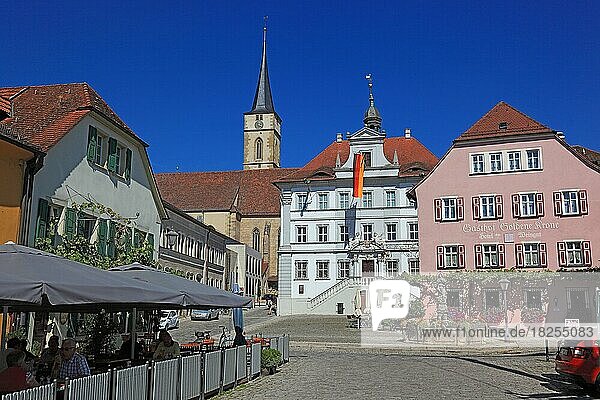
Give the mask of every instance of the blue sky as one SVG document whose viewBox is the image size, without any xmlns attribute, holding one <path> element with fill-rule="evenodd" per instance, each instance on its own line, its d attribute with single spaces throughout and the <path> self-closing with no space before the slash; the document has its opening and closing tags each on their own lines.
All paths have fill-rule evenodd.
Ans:
<svg viewBox="0 0 600 400">
<path fill-rule="evenodd" d="M 364 75 L 369 72 L 373 74 L 375 99 L 389 136 L 401 135 L 405 127 L 438 156 L 444 153 L 454 139 L 501 99 L 554 129 L 565 131 L 567 141 L 600 150 L 600 35 L 598 29 L 600 2 L 590 1 L 409 2 L 345 1 L 126 2 L 109 0 L 102 2 L 15 2 L 3 9 L 2 60 L 0 64 L 0 87 L 88 81 L 134 131 L 150 144 L 150 157 L 155 171 L 216 171 L 242 168 L 242 113 L 251 109 L 260 61 L 263 15 L 269 15 L 268 61 L 275 106 L 282 119 L 282 167 L 302 166 L 335 139 L 336 132 L 354 131 L 362 127 L 362 116 L 368 104 L 368 90 Z"/>
</svg>

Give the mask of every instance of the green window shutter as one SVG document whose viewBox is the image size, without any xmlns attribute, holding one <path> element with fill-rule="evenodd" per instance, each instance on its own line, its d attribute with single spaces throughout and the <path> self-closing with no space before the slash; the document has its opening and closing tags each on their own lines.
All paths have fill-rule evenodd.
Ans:
<svg viewBox="0 0 600 400">
<path fill-rule="evenodd" d="M 144 232 L 143 232 L 136 229 L 135 228 L 133 242 L 133 246 L 136 248 L 140 247 L 144 241 Z"/>
<path fill-rule="evenodd" d="M 124 241 L 125 249 L 128 253 L 131 250 L 132 246 L 132 229 L 130 228 L 125 228 L 124 237 L 123 235 Z"/>
<path fill-rule="evenodd" d="M 93 162 L 95 162 L 96 152 L 96 144 L 98 139 L 97 134 L 97 129 L 94 127 L 90 125 L 89 127 L 88 138 L 87 157 L 88 161 Z"/>
<path fill-rule="evenodd" d="M 112 138 L 109 138 L 108 143 L 109 144 L 108 151 L 108 160 L 107 164 L 108 168 L 109 171 L 116 172 L 116 159 L 117 147 L 117 143 L 116 139 Z"/>
<path fill-rule="evenodd" d="M 146 240 L 149 244 L 152 249 L 154 249 L 154 235 L 152 233 L 148 233 L 146 239 Z"/>
<path fill-rule="evenodd" d="M 36 232 L 35 239 L 43 239 L 47 237 L 47 233 L 49 217 L 49 208 L 48 201 L 40 197 L 38 207 L 38 213 L 36 227 Z"/>
<path fill-rule="evenodd" d="M 71 208 L 67 208 L 66 212 L 65 221 L 65 225 L 64 234 L 66 238 L 71 239 L 75 236 L 76 228 L 76 214 L 75 210 Z"/>
<path fill-rule="evenodd" d="M 106 219 L 100 219 L 98 227 L 97 250 L 100 255 L 105 256 L 107 255 L 107 243 L 108 225 Z"/>
<path fill-rule="evenodd" d="M 77 218 L 77 229 L 76 234 L 82 236 L 84 236 L 85 230 L 85 220 L 86 216 L 82 213 L 78 213 Z"/>
<path fill-rule="evenodd" d="M 116 255 L 115 236 L 116 238 L 116 226 L 114 222 L 110 220 L 109 224 L 108 235 L 107 252 L 107 256 L 114 259 Z"/>
<path fill-rule="evenodd" d="M 130 149 L 129 149 L 126 150 L 126 155 L 125 174 L 125 179 L 130 179 L 131 173 L 132 152 Z"/>
</svg>

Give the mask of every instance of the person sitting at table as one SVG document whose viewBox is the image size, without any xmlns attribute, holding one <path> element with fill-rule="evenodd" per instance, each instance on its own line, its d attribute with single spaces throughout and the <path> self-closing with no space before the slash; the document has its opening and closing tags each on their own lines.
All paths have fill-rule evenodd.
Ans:
<svg viewBox="0 0 600 400">
<path fill-rule="evenodd" d="M 119 351 L 119 356 L 124 359 L 129 359 L 131 356 L 131 335 L 129 335 L 125 341 L 124 340 L 122 344 Z M 136 342 L 134 348 L 134 360 L 139 360 L 143 359 L 144 353 L 143 344 Z"/>
<path fill-rule="evenodd" d="M 167 332 L 168 331 L 164 329 L 159 331 L 159 342 L 153 355 L 153 359 L 158 361 L 163 360 L 179 357 L 180 355 L 180 348 L 178 343 L 172 339 L 171 335 Z"/>
<path fill-rule="evenodd" d="M 63 380 L 67 378 L 72 379 L 88 376 L 91 374 L 87 359 L 82 355 L 76 352 L 76 339 L 68 338 L 63 340 L 60 355 L 54 365 L 52 375 L 60 380 Z"/>
<path fill-rule="evenodd" d="M 19 350 L 15 350 L 7 355 L 6 360 L 8 368 L 1 372 L 0 373 L 0 393 L 10 393 L 30 388 L 39 385 L 37 381 L 30 375 L 27 375 L 25 369 L 25 360 L 26 356 L 24 352 Z"/>
<path fill-rule="evenodd" d="M 247 344 L 246 339 L 243 334 L 243 329 L 239 326 L 235 326 L 234 329 L 236 334 L 235 335 L 233 343 L 234 346 L 244 346 Z"/>
<path fill-rule="evenodd" d="M 46 365 L 53 363 L 55 359 L 59 354 L 59 336 L 53 334 L 48 341 L 48 347 L 43 349 L 41 353 L 39 362 Z"/>
</svg>

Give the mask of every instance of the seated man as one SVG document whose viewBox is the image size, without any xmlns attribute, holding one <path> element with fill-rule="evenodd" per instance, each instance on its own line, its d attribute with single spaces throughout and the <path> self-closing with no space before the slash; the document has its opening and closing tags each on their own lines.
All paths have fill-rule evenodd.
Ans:
<svg viewBox="0 0 600 400">
<path fill-rule="evenodd" d="M 0 351 L 0 372 L 8 368 L 6 358 L 10 353 L 21 349 L 21 340 L 15 337 L 14 337 L 7 340 L 7 349 Z"/>
<path fill-rule="evenodd" d="M 131 356 L 131 334 L 122 344 L 119 351 L 119 356 L 124 359 L 129 359 Z M 144 355 L 143 343 L 136 342 L 134 348 L 134 360 L 142 360 Z"/>
<path fill-rule="evenodd" d="M 25 353 L 19 350 L 15 350 L 6 356 L 6 360 L 8 368 L 1 372 L 0 373 L 0 393 L 9 393 L 27 389 L 38 385 L 34 378 L 30 376 L 28 378 L 24 368 L 26 355 Z"/>
<path fill-rule="evenodd" d="M 90 369 L 86 359 L 84 356 L 76 352 L 76 339 L 68 338 L 63 341 L 60 356 L 54 366 L 52 375 L 60 380 L 67 378 L 73 379 L 88 376 L 90 375 Z"/>
</svg>

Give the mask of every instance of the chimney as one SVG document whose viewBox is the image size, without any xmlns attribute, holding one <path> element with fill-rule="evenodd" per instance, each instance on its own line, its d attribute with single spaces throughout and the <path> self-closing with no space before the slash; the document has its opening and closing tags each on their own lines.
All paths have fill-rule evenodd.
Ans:
<svg viewBox="0 0 600 400">
<path fill-rule="evenodd" d="M 342 142 L 343 138 L 342 133 L 337 133 L 336 136 L 336 142 Z"/>
<path fill-rule="evenodd" d="M 563 131 L 557 131 L 556 134 L 559 139 L 565 140 L 565 135 Z"/>
<path fill-rule="evenodd" d="M 411 129 L 409 128 L 405 128 L 404 133 L 404 137 L 407 139 L 411 137 Z"/>
</svg>

